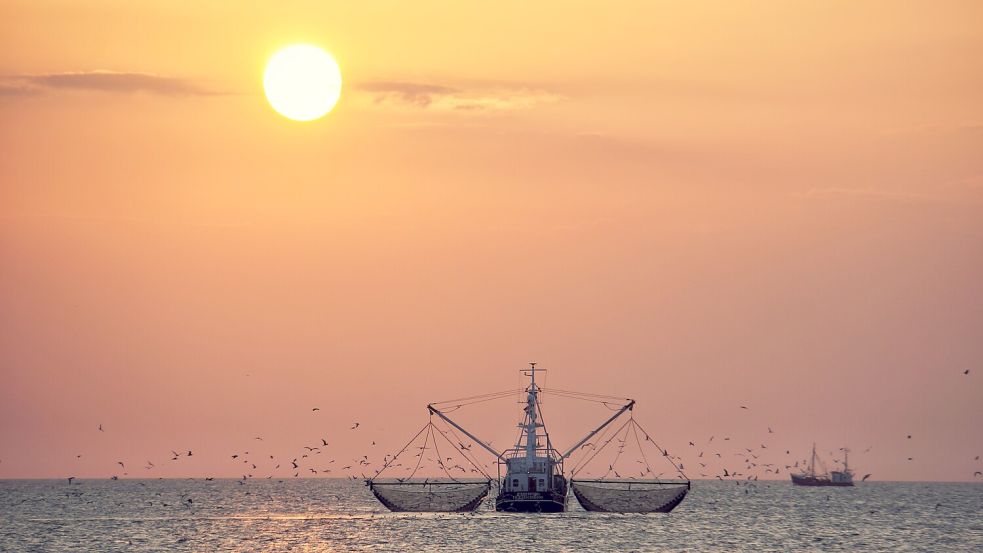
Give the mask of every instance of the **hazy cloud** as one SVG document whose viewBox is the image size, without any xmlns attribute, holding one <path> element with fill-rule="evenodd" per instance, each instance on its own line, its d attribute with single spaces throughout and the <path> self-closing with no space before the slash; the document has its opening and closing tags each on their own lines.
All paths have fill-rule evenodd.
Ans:
<svg viewBox="0 0 983 553">
<path fill-rule="evenodd" d="M 432 104 L 434 97 L 457 94 L 461 91 L 454 88 L 436 85 L 401 82 L 372 82 L 356 85 L 356 89 L 367 92 L 373 95 L 373 101 L 378 104 L 392 102 L 415 105 L 421 107 L 427 107 Z"/>
<path fill-rule="evenodd" d="M 0 82 L 0 97 L 19 96 L 27 96 L 35 94 L 39 91 L 23 83 L 13 82 Z"/>
<path fill-rule="evenodd" d="M 8 78 L 0 82 L 0 95 L 8 96 L 41 94 L 48 91 L 65 90 L 88 90 L 117 93 L 147 92 L 171 96 L 212 95 L 219 93 L 204 88 L 188 80 L 149 73 L 98 70 L 85 72 L 69 72 L 34 75 L 22 75 Z"/>
<path fill-rule="evenodd" d="M 866 187 L 845 187 L 831 186 L 829 187 L 815 187 L 808 190 L 805 194 L 808 197 L 833 197 L 838 196 L 843 197 L 864 198 L 874 200 L 884 200 L 904 202 L 912 202 L 917 203 L 938 201 L 938 198 L 926 195 L 894 190 L 877 189 Z"/>
<path fill-rule="evenodd" d="M 502 86 L 482 88 L 461 88 L 430 84 L 393 81 L 378 81 L 355 84 L 354 89 L 366 95 L 374 106 L 411 108 L 450 111 L 501 111 L 531 108 L 536 105 L 555 102 L 561 98 L 559 95 L 542 90 L 522 87 L 508 87 Z"/>
</svg>

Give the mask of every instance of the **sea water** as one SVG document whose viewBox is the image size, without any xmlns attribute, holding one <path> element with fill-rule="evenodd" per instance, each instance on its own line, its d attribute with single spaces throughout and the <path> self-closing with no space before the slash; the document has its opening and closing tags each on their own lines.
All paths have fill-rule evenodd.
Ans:
<svg viewBox="0 0 983 553">
<path fill-rule="evenodd" d="M 491 496 L 475 514 L 389 513 L 360 481 L 328 479 L 218 480 L 164 480 L 58 480 L 0 480 L 0 552 L 115 552 L 180 551 L 209 552 L 456 551 L 968 551 L 983 552 L 983 484 L 863 482 L 852 488 L 796 488 L 788 482 L 695 481 L 688 497 L 670 514 L 609 514 L 584 512 L 571 495 L 568 512 L 560 514 L 507 514 L 494 512 Z"/>
</svg>

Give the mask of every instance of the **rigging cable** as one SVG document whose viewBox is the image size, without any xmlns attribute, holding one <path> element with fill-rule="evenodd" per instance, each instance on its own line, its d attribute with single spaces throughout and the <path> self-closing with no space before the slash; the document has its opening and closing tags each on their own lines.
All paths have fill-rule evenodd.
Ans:
<svg viewBox="0 0 983 553">
<path fill-rule="evenodd" d="M 492 479 L 480 466 L 480 465 L 471 459 L 466 452 L 468 450 L 456 446 L 450 438 L 448 438 L 445 432 L 435 425 L 434 427 L 449 444 L 457 450 L 459 450 L 464 458 L 480 473 L 490 480 Z M 448 426 L 447 428 L 452 431 L 452 429 Z M 450 477 L 456 480 L 456 478 Z"/>
<path fill-rule="evenodd" d="M 573 396 L 581 396 L 602 399 L 625 401 L 630 401 L 630 398 L 591 393 L 566 390 L 551 388 L 541 388 L 542 391 L 547 391 L 553 393 L 558 393 L 567 394 Z"/>
<path fill-rule="evenodd" d="M 678 466 L 676 464 L 668 454 L 668 450 L 664 449 L 650 437 L 648 433 L 637 422 L 633 423 L 642 431 L 645 436 L 646 440 L 651 441 L 663 454 L 666 459 L 685 480 L 689 481 L 688 475 L 687 477 L 682 469 Z"/>
<path fill-rule="evenodd" d="M 490 393 L 443 401 L 430 403 L 435 406 L 450 404 L 459 404 L 452 407 L 457 408 L 461 406 L 497 399 L 511 395 L 518 390 L 510 390 Z"/>
<path fill-rule="evenodd" d="M 430 435 L 432 432 L 433 425 L 431 416 L 431 419 L 425 428 L 429 431 L 425 437 L 423 445 L 419 454 L 419 458 L 416 465 L 410 475 L 405 478 L 410 479 L 415 475 L 419 468 L 421 464 L 426 450 L 426 446 L 430 438 Z"/>
<path fill-rule="evenodd" d="M 440 452 L 438 447 L 436 438 L 434 438 L 434 449 L 437 455 L 437 464 L 445 473 L 451 480 L 457 481 L 457 479 L 449 472 L 444 464 L 443 458 Z M 431 427 L 436 428 L 432 423 L 431 422 Z"/>
<path fill-rule="evenodd" d="M 631 428 L 637 444 L 648 474 L 653 474 L 650 464 L 649 464 L 640 440 L 638 436 L 638 425 L 634 418 L 630 416 L 630 420 L 634 423 Z"/>
<path fill-rule="evenodd" d="M 627 419 L 621 426 L 617 428 L 607 440 L 598 448 L 594 450 L 580 463 L 571 471 L 571 477 L 584 468 L 613 440 L 617 437 L 628 423 Z"/>
<path fill-rule="evenodd" d="M 609 468 L 602 478 L 607 477 L 610 472 L 613 471 L 615 472 L 615 476 L 618 477 L 617 471 L 614 471 L 614 467 L 617 463 L 624 451 L 625 445 L 627 440 L 628 430 L 629 428 L 627 423 L 630 422 L 630 418 L 629 421 L 626 421 L 624 435 L 623 437 L 619 439 L 619 447 L 617 452 L 613 460 L 609 465 Z"/>
<path fill-rule="evenodd" d="M 412 445 L 419 436 L 421 434 L 433 423 L 429 422 L 410 439 L 402 449 L 387 462 L 383 466 L 382 468 L 377 471 L 374 477 L 377 477 L 393 463 L 399 455 L 400 455 L 411 445 Z"/>
<path fill-rule="evenodd" d="M 607 442 L 601 443 L 608 434 L 614 427 L 608 424 L 604 429 L 594 440 L 595 441 L 583 445 L 581 448 L 585 447 L 589 445 L 590 449 L 588 455 L 599 453 L 602 448 L 607 445 Z M 592 455 L 590 458 L 585 458 L 580 460 L 571 471 L 571 476 L 583 469 L 586 465 L 593 457 Z M 600 443 L 600 448 L 598 446 Z"/>
</svg>

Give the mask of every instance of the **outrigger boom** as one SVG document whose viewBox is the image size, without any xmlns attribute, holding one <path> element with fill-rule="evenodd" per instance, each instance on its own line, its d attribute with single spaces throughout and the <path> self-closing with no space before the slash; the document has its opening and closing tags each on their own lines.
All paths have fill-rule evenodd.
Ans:
<svg viewBox="0 0 983 553">
<path fill-rule="evenodd" d="M 461 432 L 488 451 L 498 459 L 504 459 L 504 454 L 498 452 L 455 422 L 431 404 L 427 406 L 430 413 L 435 414 Z"/>
<path fill-rule="evenodd" d="M 560 456 L 560 459 L 565 459 L 573 453 L 591 438 L 606 427 L 613 422 L 625 412 L 632 410 L 636 400 L 629 400 L 629 402 L 603 423 L 587 435 L 573 446 L 565 453 Z"/>
</svg>

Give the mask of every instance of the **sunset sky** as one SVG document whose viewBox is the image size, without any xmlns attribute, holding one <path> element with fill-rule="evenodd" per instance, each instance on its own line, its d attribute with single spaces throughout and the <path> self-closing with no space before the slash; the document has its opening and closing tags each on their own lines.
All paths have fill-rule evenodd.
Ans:
<svg viewBox="0 0 983 553">
<path fill-rule="evenodd" d="M 398 450 L 427 420 L 426 403 L 518 387 L 528 360 L 549 369 L 545 385 L 635 398 L 637 420 L 665 446 L 686 458 L 712 434 L 737 446 L 766 444 L 777 461 L 803 458 L 815 440 L 823 453 L 850 445 L 856 470 L 877 480 L 973 480 L 983 442 L 983 2 L 962 2 L 537 2 L 278 2 L 258 3 L 101 0 L 0 0 L 0 477 L 109 477 L 126 461 L 129 477 L 242 475 L 231 455 L 251 448 L 286 458 L 325 437 L 338 461 Z M 263 66 L 280 47 L 314 43 L 335 55 L 344 81 L 340 102 L 324 119 L 300 124 L 276 114 L 263 96 Z M 553 439 L 568 445 L 610 412 L 545 399 Z M 503 448 L 513 438 L 520 408 L 511 402 L 461 420 Z M 170 462 L 170 451 L 190 449 L 195 456 Z"/>
</svg>

